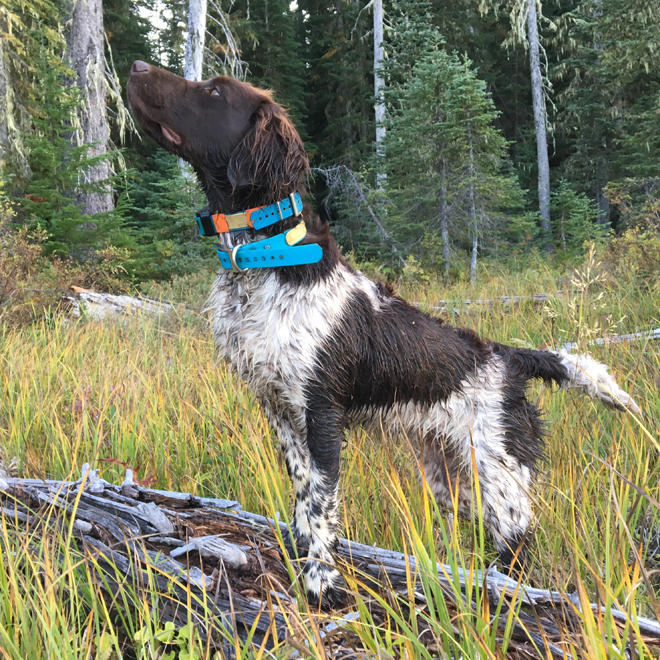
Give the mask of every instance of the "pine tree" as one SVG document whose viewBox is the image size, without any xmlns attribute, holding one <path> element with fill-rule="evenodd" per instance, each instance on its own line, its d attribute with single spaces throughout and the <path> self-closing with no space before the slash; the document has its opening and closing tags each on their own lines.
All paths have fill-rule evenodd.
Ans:
<svg viewBox="0 0 660 660">
<path fill-rule="evenodd" d="M 357 171 L 371 158 L 374 139 L 374 111 L 373 46 L 372 23 L 369 13 L 360 11 L 367 4 L 348 0 L 299 0 L 299 26 L 303 57 L 306 63 L 305 97 L 307 109 L 306 131 L 312 146 L 311 154 L 313 164 L 326 166 L 341 163 Z"/>
<path fill-rule="evenodd" d="M 239 0 L 220 7 L 228 12 L 232 30 L 238 41 L 241 59 L 245 62 L 248 70 L 247 80 L 258 86 L 273 90 L 275 99 L 289 109 L 290 114 L 296 125 L 304 134 L 304 124 L 306 117 L 306 103 L 304 91 L 305 64 L 301 56 L 296 27 L 300 17 L 290 8 L 290 3 L 285 0 Z M 220 45 L 226 42 L 224 30 L 211 20 L 208 28 Z"/>
<path fill-rule="evenodd" d="M 123 89 L 126 85 L 132 64 L 135 60 L 139 59 L 148 62 L 157 62 L 157 57 L 150 39 L 151 26 L 144 14 L 144 10 L 152 10 L 152 0 L 103 0 L 103 20 L 107 39 L 112 52 L 112 60 Z"/>
<path fill-rule="evenodd" d="M 610 204 L 607 189 L 608 185 L 625 177 L 643 178 L 660 176 L 660 139 L 657 132 L 657 111 L 660 106 L 660 41 L 657 36 L 660 32 L 660 2 L 653 0 L 649 2 L 610 0 L 584 0 L 564 17 L 568 26 L 564 43 L 565 56 L 555 67 L 554 76 L 564 87 L 558 95 L 559 107 L 556 116 L 558 131 L 570 146 L 570 153 L 562 164 L 562 172 L 578 190 L 585 192 L 595 199 L 599 208 L 599 223 L 610 226 Z"/>
<path fill-rule="evenodd" d="M 554 245 L 559 257 L 564 259 L 581 258 L 585 256 L 587 243 L 603 243 L 607 237 L 609 231 L 602 223 L 598 223 L 598 206 L 584 194 L 575 192 L 567 181 L 561 179 L 551 197 L 553 218 L 553 237 Z"/>
<path fill-rule="evenodd" d="M 103 5 L 104 17 L 103 17 L 107 40 L 106 60 L 113 65 L 118 78 L 118 89 L 125 112 L 127 107 L 126 88 L 131 66 L 135 60 L 158 63 L 158 56 L 156 45 L 152 41 L 154 34 L 150 25 L 144 14 L 146 10 L 151 10 L 153 0 L 104 0 Z M 128 166 L 140 169 L 146 165 L 145 158 L 153 153 L 156 148 L 152 141 L 142 139 L 138 133 L 130 128 L 129 118 L 119 112 L 118 99 L 109 99 L 108 111 L 111 121 L 110 125 L 111 131 L 110 135 L 112 144 L 124 147 L 122 154 Z"/>
<path fill-rule="evenodd" d="M 497 113 L 484 85 L 469 62 L 445 51 L 441 37 L 421 16 L 414 17 L 408 10 L 395 27 L 398 47 L 388 60 L 388 85 L 386 95 L 388 103 L 387 137 L 385 143 L 389 195 L 396 211 L 390 213 L 390 226 L 397 236 L 428 265 L 437 264 L 440 252 L 447 269 L 450 227 L 454 243 L 471 249 L 471 277 L 476 277 L 476 260 L 485 228 L 494 238 L 496 230 L 506 224 L 506 211 L 520 209 L 523 195 L 507 162 L 506 141 L 494 125 Z"/>
<path fill-rule="evenodd" d="M 198 272 L 206 268 L 212 268 L 216 259 L 214 242 L 199 239 L 194 211 L 204 205 L 204 199 L 194 180 L 181 174 L 176 158 L 159 149 L 155 155 L 146 159 L 144 168 L 135 172 L 131 179 L 128 192 L 132 204 L 130 216 L 125 223 L 136 243 L 125 268 L 136 281 L 168 279 L 174 275 Z"/>
<path fill-rule="evenodd" d="M 158 59 L 167 69 L 178 75 L 183 75 L 184 69 L 185 45 L 185 31 L 187 27 L 187 16 L 188 4 L 187 0 L 164 0 L 163 4 L 164 8 L 162 15 L 166 25 L 165 29 L 160 32 L 158 43 L 156 48 Z"/>
<path fill-rule="evenodd" d="M 598 221 L 606 225 L 610 224 L 609 202 L 604 192 L 611 174 L 611 155 L 617 130 L 607 83 L 607 75 L 602 62 L 602 46 L 599 42 L 599 31 L 597 27 L 597 17 L 594 13 L 595 5 L 588 9 L 584 4 L 578 12 L 566 15 L 564 19 L 571 22 L 570 37 L 568 41 L 572 46 L 554 68 L 553 78 L 564 85 L 557 95 L 559 106 L 555 114 L 558 135 L 566 139 L 570 146 L 570 153 L 562 165 L 562 173 L 574 182 L 581 191 L 591 194 L 596 200 L 599 208 Z"/>
<path fill-rule="evenodd" d="M 90 144 L 76 145 L 71 139 L 72 126 L 80 104 L 78 88 L 65 86 L 56 55 L 44 46 L 38 60 L 39 81 L 39 96 L 31 109 L 34 130 L 24 137 L 29 156 L 28 161 L 31 175 L 21 183 L 14 178 L 14 185 L 22 189 L 23 194 L 15 199 L 22 222 L 46 231 L 48 237 L 43 247 L 47 254 L 69 255 L 81 259 L 93 258 L 93 249 L 106 242 L 123 243 L 125 239 L 120 230 L 121 216 L 120 211 L 108 211 L 87 215 L 78 200 L 80 193 L 93 194 L 106 189 L 114 180 L 85 181 L 85 173 L 109 159 L 109 154 L 90 156 Z"/>
</svg>

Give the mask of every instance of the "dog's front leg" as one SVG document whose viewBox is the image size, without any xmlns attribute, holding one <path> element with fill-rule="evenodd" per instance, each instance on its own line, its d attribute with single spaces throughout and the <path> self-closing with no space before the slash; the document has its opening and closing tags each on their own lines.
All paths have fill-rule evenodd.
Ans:
<svg viewBox="0 0 660 660">
<path fill-rule="evenodd" d="M 310 454 L 310 495 L 309 518 L 311 538 L 307 562 L 304 569 L 304 579 L 308 598 L 311 603 L 325 607 L 339 605 L 343 600 L 345 583 L 334 563 L 333 552 L 337 542 L 338 516 L 338 490 L 341 446 L 344 436 L 344 416 L 342 411 L 331 406 L 317 405 L 310 409 L 307 416 L 307 444 Z"/>
<path fill-rule="evenodd" d="M 310 499 L 310 456 L 308 447 L 303 433 L 299 432 L 290 421 L 279 418 L 275 424 L 279 440 L 284 454 L 287 470 L 293 486 L 295 498 L 294 515 L 291 529 L 297 547 L 298 555 L 303 555 L 309 549 L 311 542 L 311 532 L 309 519 Z"/>
</svg>

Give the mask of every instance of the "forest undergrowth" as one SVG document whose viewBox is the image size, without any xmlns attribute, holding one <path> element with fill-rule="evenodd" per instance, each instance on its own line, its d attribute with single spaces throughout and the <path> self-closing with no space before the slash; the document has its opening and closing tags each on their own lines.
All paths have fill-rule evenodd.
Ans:
<svg viewBox="0 0 660 660">
<path fill-rule="evenodd" d="M 5 462 L 16 456 L 20 476 L 62 479 L 78 476 L 82 465 L 89 462 L 107 481 L 121 483 L 127 465 L 150 486 L 238 500 L 244 509 L 286 520 L 291 510 L 291 486 L 264 414 L 246 387 L 217 362 L 204 318 L 190 309 L 162 319 L 104 323 L 55 317 L 31 325 L 0 329 L 0 366 L 3 390 L 0 406 L 0 444 Z M 567 631 L 564 652 L 578 658 L 656 657 L 633 623 L 621 632 L 607 613 L 611 607 L 660 620 L 660 504 L 660 342 L 644 341 L 589 347 L 590 353 L 611 367 L 621 386 L 633 394 L 644 413 L 643 418 L 611 412 L 585 398 L 533 385 L 529 396 L 547 411 L 547 451 L 534 492 L 536 519 L 527 584 L 577 594 L 580 603 L 599 602 L 607 609 L 600 617 L 582 606 L 580 630 Z M 64 534 L 41 537 L 20 533 L 3 514 L 0 537 L 0 658 L 211 658 L 215 656 L 194 639 L 168 656 L 156 638 L 159 630 L 148 601 L 135 609 L 135 619 L 129 622 L 114 618 Z M 427 307 L 446 300 L 446 319 L 498 341 L 536 347 L 660 327 L 660 286 L 651 282 L 605 279 L 592 260 L 570 278 L 542 268 L 517 275 L 490 273 L 475 287 L 403 280 L 396 293 Z M 431 566 L 434 558 L 472 571 L 488 567 L 497 557 L 480 521 L 451 524 L 447 512 L 437 510 L 418 478 L 408 441 L 382 442 L 361 431 L 349 435 L 342 463 L 342 536 L 417 555 L 421 566 Z M 428 604 L 423 612 L 437 637 L 435 651 L 417 637 L 415 618 L 393 609 L 390 627 L 374 625 L 358 599 L 359 620 L 351 624 L 368 658 L 436 657 L 497 658 L 507 656 L 510 630 L 497 632 L 498 615 L 477 588 L 457 615 L 450 615 L 429 572 L 422 581 Z M 307 635 L 308 657 L 324 657 L 327 653 L 311 622 L 303 597 L 298 592 L 298 634 Z M 271 652 L 237 649 L 245 657 L 291 657 L 292 647 L 284 641 Z M 493 300 L 492 304 L 465 306 L 464 299 Z M 540 292 L 558 294 L 543 302 L 530 298 Z M 516 305 L 500 301 L 500 296 L 522 296 Z M 533 653 L 547 657 L 542 646 Z"/>
</svg>

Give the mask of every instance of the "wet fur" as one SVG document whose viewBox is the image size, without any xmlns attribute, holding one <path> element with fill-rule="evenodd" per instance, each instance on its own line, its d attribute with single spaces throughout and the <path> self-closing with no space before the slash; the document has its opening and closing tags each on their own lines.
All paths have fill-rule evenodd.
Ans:
<svg viewBox="0 0 660 660">
<path fill-rule="evenodd" d="M 283 451 L 295 493 L 293 532 L 300 547 L 309 550 L 303 576 L 310 600 L 333 606 L 342 599 L 342 580 L 332 561 L 338 526 L 340 452 L 347 428 L 361 426 L 413 441 L 428 484 L 440 504 L 451 509 L 456 498 L 461 515 L 474 516 L 473 464 L 478 470 L 483 516 L 505 565 L 523 557 L 532 517 L 530 491 L 543 447 L 543 425 L 537 408 L 525 398 L 528 380 L 536 378 L 565 387 L 574 387 L 614 408 L 638 410 L 633 401 L 618 388 L 605 367 L 588 357 L 517 349 L 479 338 L 472 330 L 454 328 L 415 309 L 381 285 L 373 282 L 344 262 L 326 226 L 306 208 L 307 241 L 321 244 L 324 254 L 320 264 L 240 273 L 220 271 L 208 302 L 217 352 L 254 391 L 274 428 Z M 308 165 L 299 137 L 282 109 L 267 95 L 247 85 L 223 78 L 192 84 L 152 66 L 147 75 L 131 76 L 129 99 L 143 128 L 167 148 L 190 161 L 208 194 L 209 210 L 226 212 L 274 202 L 302 188 Z M 149 87 L 161 85 L 176 91 L 173 107 L 181 96 L 194 106 L 196 124 L 210 117 L 204 142 L 197 145 L 185 124 L 175 122 L 181 111 L 168 113 L 168 104 L 149 107 Z M 209 115 L 205 95 L 211 85 L 222 89 L 224 103 Z M 184 137 L 182 145 L 163 144 L 159 121 Z M 280 232 L 298 222 L 291 218 L 252 238 Z"/>
</svg>

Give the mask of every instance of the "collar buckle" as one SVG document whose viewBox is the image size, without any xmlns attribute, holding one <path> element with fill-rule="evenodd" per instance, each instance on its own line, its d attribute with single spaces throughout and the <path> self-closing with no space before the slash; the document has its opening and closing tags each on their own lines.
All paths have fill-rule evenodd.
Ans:
<svg viewBox="0 0 660 660">
<path fill-rule="evenodd" d="M 232 271 L 236 273 L 240 273 L 245 271 L 245 269 L 238 266 L 236 259 L 237 251 L 244 246 L 240 245 L 235 246 L 232 248 L 225 248 L 218 244 L 217 250 L 226 253 L 231 263 Z"/>
</svg>

